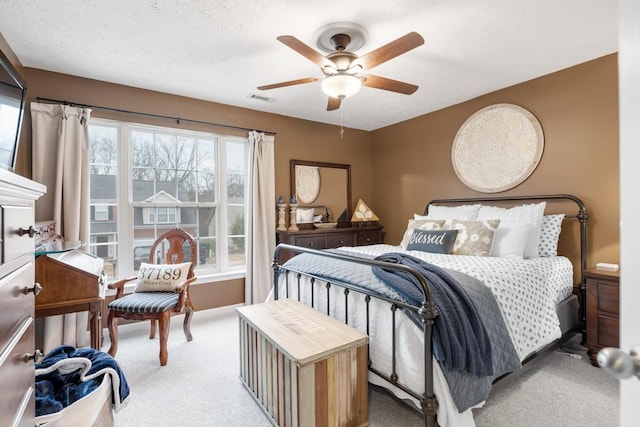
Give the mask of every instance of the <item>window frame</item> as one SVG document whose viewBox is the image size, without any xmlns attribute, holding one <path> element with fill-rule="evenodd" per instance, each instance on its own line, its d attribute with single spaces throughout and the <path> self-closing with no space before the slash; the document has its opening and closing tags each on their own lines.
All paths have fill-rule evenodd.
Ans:
<svg viewBox="0 0 640 427">
<path fill-rule="evenodd" d="M 216 210 L 215 220 L 216 236 L 202 236 L 206 241 L 210 238 L 215 241 L 216 267 L 204 268 L 196 267 L 198 279 L 196 283 L 245 277 L 246 270 L 247 210 L 248 206 L 249 172 L 248 138 L 214 133 L 99 118 L 90 118 L 89 126 L 109 127 L 116 130 L 116 181 L 117 189 L 115 218 L 117 222 L 116 233 L 117 242 L 113 243 L 118 254 L 129 254 L 116 257 L 118 268 L 117 276 L 126 277 L 135 274 L 134 265 L 134 247 L 138 244 L 133 237 L 134 221 L 134 208 L 150 208 L 173 209 L 177 224 L 181 223 L 180 211 L 175 204 L 154 201 L 151 205 L 148 201 L 134 201 L 133 197 L 132 132 L 139 131 L 166 134 L 191 138 L 209 139 L 214 142 L 215 170 L 216 180 L 214 201 L 200 202 L 180 202 L 180 208 L 212 208 Z M 230 234 L 228 212 L 227 206 L 238 206 L 239 203 L 228 203 L 227 180 L 227 146 L 231 143 L 240 143 L 245 145 L 244 168 L 244 214 L 245 264 L 229 266 L 228 256 L 230 237 L 238 237 Z M 90 200 L 91 206 L 108 205 L 106 202 Z M 156 222 L 150 226 L 154 226 L 173 223 L 171 222 Z M 91 249 L 100 244 L 90 240 Z M 95 218 L 90 220 L 99 222 Z"/>
</svg>

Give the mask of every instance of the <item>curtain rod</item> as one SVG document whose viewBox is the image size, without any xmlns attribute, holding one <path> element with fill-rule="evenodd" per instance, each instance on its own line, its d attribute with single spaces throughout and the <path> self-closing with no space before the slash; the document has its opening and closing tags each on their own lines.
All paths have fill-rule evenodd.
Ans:
<svg viewBox="0 0 640 427">
<path fill-rule="evenodd" d="M 73 106 L 86 108 L 97 109 L 121 113 L 139 115 L 176 121 L 176 123 L 185 122 L 208 125 L 227 128 L 236 129 L 236 130 L 255 131 L 271 135 L 276 135 L 276 133 L 271 131 L 267 131 L 223 124 L 213 122 L 182 118 L 162 115 L 151 113 L 139 112 L 115 108 L 99 106 L 62 100 L 41 97 L 37 96 L 36 100 Z"/>
</svg>

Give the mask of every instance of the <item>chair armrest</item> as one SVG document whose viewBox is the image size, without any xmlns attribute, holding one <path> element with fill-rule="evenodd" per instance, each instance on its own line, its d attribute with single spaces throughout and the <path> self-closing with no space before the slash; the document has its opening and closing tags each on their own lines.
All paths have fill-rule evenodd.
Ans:
<svg viewBox="0 0 640 427">
<path fill-rule="evenodd" d="M 178 292 L 184 292 L 184 291 L 190 284 L 196 280 L 196 276 L 193 276 L 185 281 L 175 288 L 175 291 Z"/>
<path fill-rule="evenodd" d="M 119 280 L 115 282 L 108 284 L 107 287 L 109 289 L 116 289 L 116 294 L 115 299 L 119 298 L 123 295 L 124 291 L 124 286 L 128 283 L 137 279 L 137 276 L 133 276 L 128 278 Z"/>
</svg>

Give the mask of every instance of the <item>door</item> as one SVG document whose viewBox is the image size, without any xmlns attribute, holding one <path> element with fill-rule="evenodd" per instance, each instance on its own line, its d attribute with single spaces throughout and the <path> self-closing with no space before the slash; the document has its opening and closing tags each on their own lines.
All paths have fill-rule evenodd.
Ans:
<svg viewBox="0 0 640 427">
<path fill-rule="evenodd" d="M 640 209 L 640 194 L 636 183 L 640 180 L 640 95 L 640 11 L 640 3 L 636 0 L 618 0 L 619 46 L 618 60 L 619 68 L 620 141 L 620 201 L 621 223 L 620 227 L 621 245 L 620 318 L 620 348 L 628 352 L 632 346 L 640 345 L 640 265 L 638 261 L 640 254 L 640 224 L 638 220 Z M 637 426 L 640 419 L 640 379 L 634 377 L 620 382 L 621 397 L 620 414 L 621 427 Z"/>
</svg>

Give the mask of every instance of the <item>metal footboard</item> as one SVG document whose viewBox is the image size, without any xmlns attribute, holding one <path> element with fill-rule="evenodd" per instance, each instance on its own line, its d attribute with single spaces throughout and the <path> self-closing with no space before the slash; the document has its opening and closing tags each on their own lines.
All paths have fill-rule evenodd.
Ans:
<svg viewBox="0 0 640 427">
<path fill-rule="evenodd" d="M 420 402 L 424 416 L 425 427 L 437 427 L 436 417 L 438 406 L 437 399 L 434 392 L 433 371 L 432 335 L 434 320 L 438 315 L 438 311 L 433 302 L 428 282 L 419 272 L 408 266 L 332 252 L 322 251 L 284 244 L 279 244 L 275 250 L 272 266 L 274 274 L 273 282 L 274 286 L 274 299 L 287 298 L 294 294 L 292 287 L 296 288 L 296 294 L 300 300 L 302 281 L 302 276 L 309 277 L 311 282 L 310 295 L 310 305 L 314 308 L 319 309 L 318 298 L 325 298 L 327 310 L 326 314 L 331 316 L 330 310 L 332 293 L 331 289 L 335 286 L 343 289 L 344 299 L 343 304 L 345 316 L 344 322 L 348 325 L 349 313 L 349 296 L 353 293 L 361 295 L 365 304 L 365 314 L 366 334 L 370 336 L 370 303 L 372 298 L 385 302 L 391 311 L 391 352 L 391 374 L 386 374 L 373 364 L 370 357 L 368 367 L 370 371 L 412 396 Z M 413 275 L 421 286 L 423 298 L 420 307 L 413 306 L 397 300 L 371 293 L 349 284 L 316 276 L 279 265 L 278 261 L 280 250 L 286 250 L 298 253 L 307 253 L 329 258 L 381 268 L 389 271 L 400 271 Z M 414 311 L 420 315 L 424 337 L 424 395 L 412 390 L 399 382 L 397 371 L 397 358 L 396 315 L 399 308 Z M 280 295 L 280 288 L 279 283 L 281 275 L 284 275 L 284 295 Z M 321 290 L 323 285 L 326 290 L 325 295 L 316 295 L 316 289 Z"/>
</svg>

